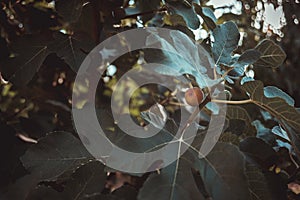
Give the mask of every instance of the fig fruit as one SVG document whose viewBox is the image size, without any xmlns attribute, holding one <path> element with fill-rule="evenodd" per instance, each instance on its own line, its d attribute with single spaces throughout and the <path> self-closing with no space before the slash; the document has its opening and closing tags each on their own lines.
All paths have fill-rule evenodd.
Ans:
<svg viewBox="0 0 300 200">
<path fill-rule="evenodd" d="M 202 102 L 204 98 L 204 94 L 203 92 L 200 88 L 196 87 L 192 87 L 194 88 L 189 88 L 185 93 L 185 99 L 188 104 L 192 106 L 198 106 L 201 102 L 202 104 Z"/>
</svg>

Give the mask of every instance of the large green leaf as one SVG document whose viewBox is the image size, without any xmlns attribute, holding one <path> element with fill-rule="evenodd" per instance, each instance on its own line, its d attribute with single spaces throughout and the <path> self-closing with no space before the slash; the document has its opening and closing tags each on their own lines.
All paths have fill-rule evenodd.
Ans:
<svg viewBox="0 0 300 200">
<path fill-rule="evenodd" d="M 225 64 L 229 65 L 231 63 L 232 57 L 232 53 L 238 46 L 238 42 L 240 38 L 239 30 L 238 29 L 237 25 L 233 22 L 230 21 L 216 27 L 213 31 L 214 42 L 212 47 L 213 57 L 217 65 L 218 64 Z"/>
<path fill-rule="evenodd" d="M 291 139 L 292 144 L 298 149 L 294 149 L 298 152 L 300 148 L 300 113 L 292 106 L 288 104 L 285 98 L 281 96 L 277 97 L 267 98 L 264 94 L 264 87 L 262 81 L 253 81 L 245 83 L 241 88 L 248 93 L 252 102 L 268 112 L 276 118 L 281 124 L 287 132 L 290 139 Z"/>
<path fill-rule="evenodd" d="M 54 132 L 39 140 L 38 139 L 38 143 L 29 148 L 25 154 L 21 158 L 22 163 L 29 172 L 38 176 L 40 180 L 53 180 L 67 171 L 75 168 L 83 163 L 85 163 L 89 160 L 94 158 L 90 155 L 80 141 L 70 133 L 64 132 Z"/>
<path fill-rule="evenodd" d="M 149 177 L 139 192 L 138 199 L 143 200 L 150 200 L 154 199 L 159 200 L 175 200 L 179 199 L 190 200 L 200 200 L 205 199 L 200 192 L 197 187 L 193 177 L 192 170 L 192 160 L 186 156 L 179 158 L 173 163 L 167 167 L 161 170 L 159 174 L 156 173 L 149 176 Z"/>
<path fill-rule="evenodd" d="M 279 67 L 284 61 L 286 57 L 286 55 L 285 53 L 280 46 L 279 46 L 272 41 L 267 39 L 266 39 L 262 41 L 254 48 L 257 50 L 261 53 L 261 57 L 260 58 L 255 64 L 255 66 L 274 67 Z"/>
<path fill-rule="evenodd" d="M 245 200 L 250 199 L 250 193 L 248 189 L 248 185 L 246 176 L 244 171 L 245 159 L 244 155 L 233 145 L 224 143 L 218 142 L 210 153 L 204 158 L 196 161 L 194 165 L 197 170 L 199 170 L 201 176 L 205 184 L 205 186 L 212 199 L 217 200 L 229 199 L 234 200 L 242 199 Z"/>
<path fill-rule="evenodd" d="M 272 96 L 272 98 L 267 98 L 264 94 L 264 87 L 262 82 L 260 81 L 249 81 L 251 82 L 246 82 L 242 87 L 243 90 L 248 93 L 252 102 L 268 112 L 272 115 L 278 119 L 283 121 L 296 130 L 300 130 L 300 113 L 292 106 L 288 104 L 284 98 L 280 96 L 276 97 Z"/>
<path fill-rule="evenodd" d="M 11 47 L 13 53 L 13 57 L 5 60 L 1 61 L 0 65 L 2 74 L 3 74 L 4 78 L 10 81 L 14 84 L 21 87 L 25 85 L 32 79 L 43 63 L 45 59 L 49 54 L 48 44 L 50 39 L 47 34 L 41 34 L 39 35 L 26 35 L 17 39 L 17 40 L 12 42 Z"/>
<path fill-rule="evenodd" d="M 165 156 L 176 156 L 176 161 L 161 170 L 159 174 L 153 173 L 155 174 L 150 175 L 146 182 L 143 186 L 139 193 L 139 199 L 187 199 L 185 200 L 194 199 L 201 199 L 201 195 L 194 180 L 191 172 L 193 156 L 189 155 L 191 154 L 180 156 L 180 152 L 189 147 L 187 143 L 177 140 L 172 141 L 172 155 L 168 154 Z M 114 133 L 107 131 L 106 135 L 112 143 L 125 150 L 132 152 L 151 152 L 159 149 L 170 143 L 178 129 L 177 125 L 171 120 L 167 120 L 166 124 L 161 131 L 151 138 L 136 138 L 128 135 L 116 127 Z M 159 118 L 153 119 L 153 116 L 149 118 L 149 112 L 148 115 L 143 115 L 149 123 L 154 123 L 156 127 L 159 120 Z M 104 111 L 99 109 L 98 116 L 99 120 L 108 118 Z M 150 167 L 153 170 L 157 169 L 160 164 L 160 160 L 154 161 Z M 134 132 L 137 131 L 133 128 L 128 131 Z M 124 123 L 121 119 L 118 123 Z M 192 126 L 194 130 L 195 131 L 195 126 Z M 191 138 L 187 138 L 188 141 Z M 136 161 L 132 163 L 134 165 Z M 106 124 L 108 126 L 112 125 Z"/>
</svg>

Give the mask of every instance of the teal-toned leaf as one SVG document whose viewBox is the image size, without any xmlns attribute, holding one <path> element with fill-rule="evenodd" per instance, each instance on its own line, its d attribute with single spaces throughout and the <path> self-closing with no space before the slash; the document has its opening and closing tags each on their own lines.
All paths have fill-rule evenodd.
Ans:
<svg viewBox="0 0 300 200">
<path fill-rule="evenodd" d="M 70 133 L 64 132 L 54 132 L 39 140 L 38 139 L 38 143 L 29 148 L 26 152 L 21 158 L 21 160 L 24 166 L 31 174 L 35 174 L 41 180 L 54 180 L 65 172 L 73 169 L 90 160 L 94 158 L 90 155 L 80 141 Z"/>
<path fill-rule="evenodd" d="M 213 34 L 214 40 L 212 49 L 213 55 L 214 61 L 215 59 L 216 64 L 223 64 L 228 65 L 231 63 L 232 57 L 232 53 L 238 46 L 238 42 L 240 38 L 239 30 L 238 29 L 237 25 L 233 22 L 226 22 L 225 24 L 219 25 L 213 30 Z"/>
<path fill-rule="evenodd" d="M 289 152 L 292 152 L 293 148 L 290 143 L 286 142 L 284 142 L 281 140 L 276 140 L 277 144 L 276 147 L 274 147 L 277 151 L 281 150 L 278 148 L 285 148 L 289 150 Z"/>
<path fill-rule="evenodd" d="M 215 115 L 219 114 L 219 111 L 220 109 L 218 105 L 212 102 L 208 102 L 210 103 L 207 103 L 205 107 L 208 109 Z"/>
<path fill-rule="evenodd" d="M 170 34 L 170 39 L 167 40 L 157 34 L 152 34 L 147 37 L 146 44 L 148 48 L 161 48 L 165 50 L 162 52 L 155 52 L 158 54 L 148 52 L 148 57 L 147 62 L 155 63 L 160 63 L 165 66 L 161 66 L 161 65 L 154 69 L 157 72 L 165 75 L 174 76 L 179 76 L 185 74 L 189 74 L 194 76 L 198 84 L 201 88 L 214 85 L 220 82 L 220 80 L 213 80 L 206 75 L 207 71 L 211 70 L 214 65 L 214 63 L 208 52 L 201 46 L 195 44 L 195 42 L 182 32 L 173 30 Z"/>
<path fill-rule="evenodd" d="M 241 80 L 241 85 L 242 85 L 247 82 L 254 81 L 256 80 L 254 78 L 245 76 L 245 78 L 244 76 Z"/>
<path fill-rule="evenodd" d="M 192 3 L 198 3 L 199 5 L 199 0 L 180 0 L 176 1 L 170 0 L 166 0 L 166 1 L 168 8 L 176 14 L 181 15 L 184 19 L 189 27 L 195 30 L 199 28 L 200 24 L 200 22 L 193 8 Z"/>
<path fill-rule="evenodd" d="M 207 26 L 210 30 L 214 30 L 216 27 L 216 22 L 217 20 L 213 12 L 210 8 L 205 7 L 201 7 L 201 6 L 197 4 L 193 4 L 194 6 L 195 12 L 202 17 L 202 18 Z"/>
<path fill-rule="evenodd" d="M 216 24 L 217 20 L 217 19 L 214 14 L 213 10 L 207 7 L 203 7 L 202 10 L 204 15 L 208 17 L 214 21 Z"/>
<path fill-rule="evenodd" d="M 290 106 L 294 106 L 295 102 L 293 98 L 291 97 L 286 93 L 280 89 L 274 86 L 266 86 L 268 87 L 264 87 L 264 94 L 267 98 L 271 98 L 278 97 L 284 99 Z"/>
<path fill-rule="evenodd" d="M 272 133 L 273 133 L 278 136 L 288 141 L 290 141 L 290 139 L 287 134 L 285 130 L 283 130 L 280 126 L 276 126 L 272 128 Z"/>
<path fill-rule="evenodd" d="M 266 39 L 262 41 L 254 48 L 261 53 L 261 57 L 260 58 L 254 65 L 254 66 L 273 67 L 279 67 L 284 61 L 286 57 L 286 55 L 282 48 L 278 45 L 273 42 L 273 41 Z"/>
<path fill-rule="evenodd" d="M 260 112 L 265 122 L 266 121 L 271 120 L 275 118 L 268 112 L 264 110 L 260 110 Z"/>
<path fill-rule="evenodd" d="M 20 87 L 25 85 L 32 79 L 43 63 L 45 59 L 50 53 L 48 46 L 49 41 L 51 41 L 51 36 L 45 35 L 39 34 L 41 35 L 27 35 L 23 36 L 12 42 L 11 47 L 13 53 L 13 57 L 7 59 L 0 62 L 1 72 L 4 78 L 10 81 L 14 84 Z"/>
<path fill-rule="evenodd" d="M 275 141 L 276 139 L 274 135 L 272 134 L 270 129 L 265 127 L 261 122 L 262 121 L 256 120 L 252 122 L 252 125 L 256 128 L 257 134 L 256 136 L 271 145 L 275 145 L 276 142 Z"/>
</svg>

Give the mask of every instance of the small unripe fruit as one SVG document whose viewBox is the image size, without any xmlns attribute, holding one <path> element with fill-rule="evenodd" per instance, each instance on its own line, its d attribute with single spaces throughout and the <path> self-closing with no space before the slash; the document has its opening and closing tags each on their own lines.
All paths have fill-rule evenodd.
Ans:
<svg viewBox="0 0 300 200">
<path fill-rule="evenodd" d="M 204 94 L 200 88 L 196 87 L 188 89 L 185 93 L 185 99 L 188 104 L 192 106 L 197 106 L 203 101 L 204 95 Z"/>
</svg>

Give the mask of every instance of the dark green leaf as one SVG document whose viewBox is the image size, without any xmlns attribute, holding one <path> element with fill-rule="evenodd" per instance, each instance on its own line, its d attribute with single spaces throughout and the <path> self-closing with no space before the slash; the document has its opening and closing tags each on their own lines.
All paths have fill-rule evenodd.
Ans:
<svg viewBox="0 0 300 200">
<path fill-rule="evenodd" d="M 45 59 L 49 54 L 48 44 L 51 39 L 46 35 L 39 34 L 41 35 L 26 35 L 17 39 L 17 40 L 12 43 L 11 47 L 14 55 L 13 57 L 3 61 L 1 61 L 1 71 L 5 79 L 7 79 L 16 85 L 20 87 L 25 85 L 32 79 L 43 63 Z"/>
<path fill-rule="evenodd" d="M 279 46 L 272 41 L 267 39 L 266 39 L 262 41 L 254 48 L 261 53 L 261 57 L 260 58 L 255 64 L 255 66 L 274 67 L 279 67 L 284 61 L 286 57 L 286 55 L 285 53 L 280 46 Z"/>
<path fill-rule="evenodd" d="M 243 108 L 239 106 L 227 106 L 226 115 L 229 120 L 231 120 L 236 119 L 244 121 L 245 125 L 244 133 L 239 133 L 242 134 L 245 136 L 252 136 L 256 134 L 255 128 L 251 125 L 251 121 L 252 121 L 247 111 Z"/>
<path fill-rule="evenodd" d="M 248 163 L 246 163 L 245 169 L 245 173 L 247 177 L 249 186 L 249 190 L 251 195 L 251 200 L 273 200 L 273 198 L 267 183 L 266 178 L 260 169 L 255 165 Z"/>
<path fill-rule="evenodd" d="M 12 200 L 16 199 L 17 200 L 22 199 L 26 199 L 30 191 L 36 187 L 39 182 L 38 178 L 34 175 L 25 175 L 17 180 L 12 184 L 7 186 L 6 190 L 1 190 L 0 195 L 0 199 L 9 200 L 13 199 Z"/>
<path fill-rule="evenodd" d="M 86 1 L 82 0 L 70 0 L 66 1 L 64 0 L 60 0 L 56 2 L 55 3 L 55 7 L 59 15 L 62 16 L 65 21 L 70 22 L 76 22 L 79 18 L 80 17 L 84 2 Z"/>
<path fill-rule="evenodd" d="M 89 52 L 95 47 L 95 43 L 93 41 L 89 36 L 84 33 L 80 33 L 72 35 L 67 35 L 59 33 L 58 33 L 54 35 L 55 39 L 51 44 L 50 49 L 55 52 L 61 58 L 76 72 Z"/>
<path fill-rule="evenodd" d="M 239 57 L 237 62 L 233 65 L 236 67 L 240 67 L 253 64 L 255 62 L 260 58 L 261 54 L 260 52 L 254 49 L 250 49 L 248 50 L 247 50 Z"/>
<path fill-rule="evenodd" d="M 47 200 L 64 200 L 60 193 L 49 187 L 43 186 L 39 186 L 32 191 L 30 193 L 26 199 L 31 200 L 42 200 L 40 199 Z"/>
<path fill-rule="evenodd" d="M 155 10 L 159 8 L 160 4 L 160 0 L 138 0 L 136 3 L 139 9 L 139 12 L 142 13 L 149 11 Z M 152 14 L 141 16 L 141 19 L 145 22 L 146 22 L 151 19 L 154 15 L 155 12 L 152 13 L 154 14 Z"/>
<path fill-rule="evenodd" d="M 133 200 L 137 199 L 137 192 L 135 188 L 131 186 L 127 185 L 123 185 L 123 186 L 114 191 L 111 196 L 116 197 L 116 198 L 122 200 L 120 199 L 125 200 Z"/>
<path fill-rule="evenodd" d="M 87 3 L 82 9 L 81 15 L 80 16 L 77 21 L 72 23 L 71 25 L 72 29 L 75 33 L 84 33 L 90 37 L 93 41 L 98 41 L 100 38 L 99 34 L 101 26 L 100 19 L 96 17 L 99 15 L 97 14 L 98 10 L 95 7 L 94 3 Z"/>
<path fill-rule="evenodd" d="M 63 192 L 64 199 L 83 199 L 84 197 L 93 196 L 91 195 L 101 194 L 102 190 L 104 189 L 106 178 L 106 174 L 104 171 L 104 166 L 98 161 L 93 161 L 82 166 L 75 171 L 70 180 L 66 182 L 66 185 Z"/>
<path fill-rule="evenodd" d="M 29 172 L 38 176 L 40 180 L 54 180 L 63 173 L 67 171 L 75 168 L 83 163 L 87 162 L 88 160 L 93 159 L 82 144 L 79 139 L 75 138 L 71 133 L 63 132 L 54 132 L 39 140 L 38 143 L 29 148 L 25 154 L 21 158 L 22 163 Z"/>
<path fill-rule="evenodd" d="M 270 145 L 265 142 L 261 139 L 254 137 L 249 137 L 240 142 L 240 150 L 250 157 L 250 158 L 258 164 L 265 169 L 269 169 L 271 166 L 275 164 L 276 160 L 276 153 Z"/>
</svg>

